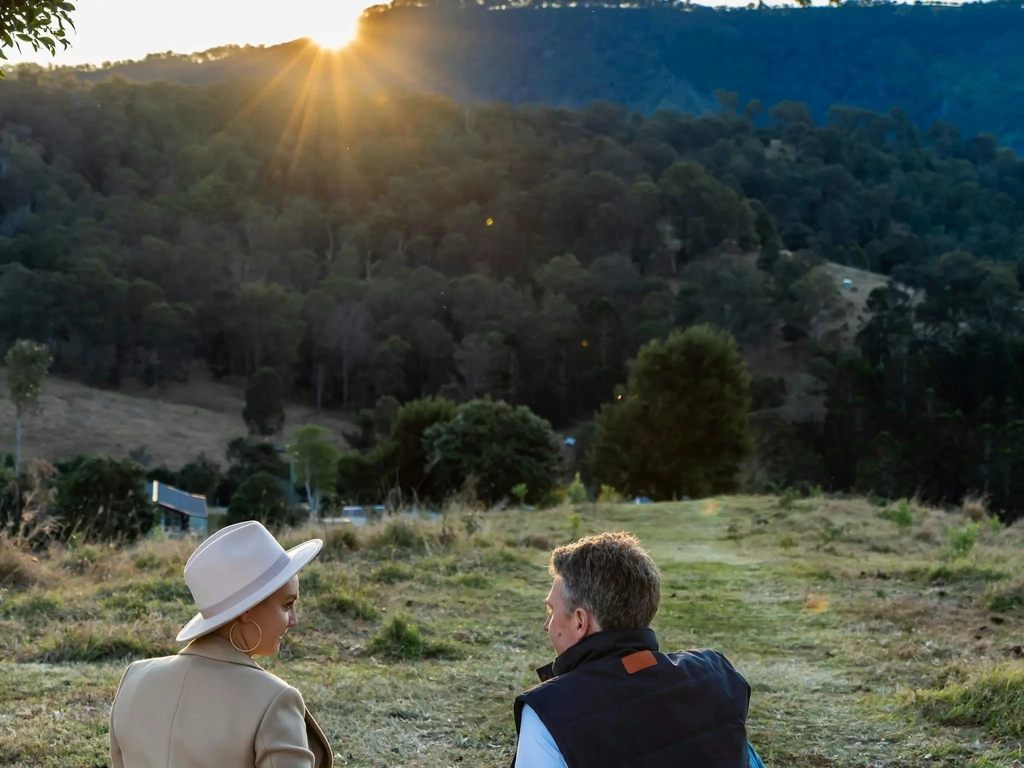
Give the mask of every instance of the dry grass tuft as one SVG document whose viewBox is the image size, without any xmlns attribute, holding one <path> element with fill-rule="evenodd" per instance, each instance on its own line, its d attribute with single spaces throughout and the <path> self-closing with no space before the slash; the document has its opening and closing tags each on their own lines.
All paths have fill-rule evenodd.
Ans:
<svg viewBox="0 0 1024 768">
<path fill-rule="evenodd" d="M 986 496 L 970 495 L 964 498 L 961 507 L 961 511 L 964 517 L 975 522 L 985 522 L 989 519 L 988 501 Z"/>
<path fill-rule="evenodd" d="M 19 589 L 24 589 L 35 586 L 44 586 L 52 582 L 44 564 L 40 562 L 39 557 L 22 550 L 13 540 L 4 534 L 0 534 L 0 588 Z"/>
</svg>

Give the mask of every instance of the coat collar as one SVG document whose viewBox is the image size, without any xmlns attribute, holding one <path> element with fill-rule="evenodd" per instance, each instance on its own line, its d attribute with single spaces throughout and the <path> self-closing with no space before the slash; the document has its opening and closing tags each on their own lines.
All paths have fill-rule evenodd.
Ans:
<svg viewBox="0 0 1024 768">
<path fill-rule="evenodd" d="M 212 634 L 203 636 L 192 641 L 179 651 L 179 655 L 189 655 L 200 656 L 208 659 L 246 666 L 258 669 L 263 669 L 248 656 L 234 648 L 228 640 L 219 635 Z"/>
<path fill-rule="evenodd" d="M 557 676 L 567 674 L 583 664 L 607 658 L 616 658 L 625 656 L 637 651 L 648 650 L 654 652 L 660 650 L 655 632 L 649 628 L 637 630 L 620 630 L 600 632 L 587 636 L 566 650 L 552 663 L 538 669 L 537 673 L 542 682 Z"/>
</svg>

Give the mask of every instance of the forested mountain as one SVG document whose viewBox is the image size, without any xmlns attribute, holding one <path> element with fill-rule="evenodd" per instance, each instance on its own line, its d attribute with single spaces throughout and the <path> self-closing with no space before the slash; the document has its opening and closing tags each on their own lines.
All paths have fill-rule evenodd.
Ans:
<svg viewBox="0 0 1024 768">
<path fill-rule="evenodd" d="M 337 57 L 337 73 L 324 83 L 332 88 L 336 77 L 373 88 L 396 85 L 448 95 L 462 101 L 497 101 L 583 108 L 594 100 L 608 100 L 650 115 L 659 108 L 696 114 L 718 108 L 715 91 L 721 88 L 769 104 L 789 99 L 806 103 L 815 118 L 822 121 L 831 105 L 842 104 L 885 112 L 897 106 L 923 130 L 937 119 L 954 123 L 968 136 L 991 131 L 1005 145 L 1024 150 L 1024 93 L 1016 86 L 1024 73 L 1019 41 L 1024 38 L 1024 12 L 1018 3 L 1001 2 L 952 7 L 879 3 L 845 3 L 830 7 L 784 9 L 722 10 L 647 1 L 624 8 L 585 2 L 562 8 L 546 2 L 468 4 L 453 0 L 437 1 L 426 7 L 396 4 L 374 8 L 363 19 L 362 43 Z M 76 75 L 95 80 L 116 73 L 141 82 L 162 79 L 193 83 L 248 77 L 264 80 L 275 77 L 307 86 L 318 54 L 300 42 L 266 49 L 221 48 L 199 56 L 156 55 L 144 62 L 126 63 Z"/>
<path fill-rule="evenodd" d="M 699 118 L 664 111 L 648 118 L 605 102 L 576 111 L 500 104 L 465 106 L 440 96 L 294 89 L 286 84 L 138 85 L 115 81 L 88 86 L 55 74 L 0 83 L 0 348 L 23 336 L 51 343 L 59 371 L 108 386 L 134 375 L 153 383 L 183 375 L 183 362 L 198 355 L 218 377 L 244 377 L 267 365 L 280 370 L 295 396 L 349 408 L 436 392 L 461 400 L 488 394 L 527 405 L 560 426 L 586 419 L 625 380 L 625 365 L 642 343 L 693 321 L 710 321 L 729 329 L 749 351 L 790 338 L 819 351 L 809 369 L 828 395 L 826 420 L 794 425 L 777 418 L 778 383 L 759 379 L 754 394 L 762 464 L 773 481 L 954 501 L 973 488 L 990 492 L 997 508 L 1018 510 L 1024 476 L 1024 382 L 1017 364 L 1024 352 L 1019 274 L 1024 248 L 1024 163 L 989 137 L 966 139 L 944 122 L 922 134 L 900 109 L 883 114 L 836 107 L 826 125 L 815 124 L 806 105 L 784 101 L 755 123 L 757 104 L 739 110 L 735 95 L 722 94 L 723 111 Z M 894 288 L 873 294 L 855 355 L 840 351 L 826 329 L 843 301 L 821 266 L 825 258 L 896 276 Z"/>
</svg>

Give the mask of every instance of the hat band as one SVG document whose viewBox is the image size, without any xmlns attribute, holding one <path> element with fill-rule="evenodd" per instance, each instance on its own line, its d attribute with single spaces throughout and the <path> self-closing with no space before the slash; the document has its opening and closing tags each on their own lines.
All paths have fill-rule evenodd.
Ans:
<svg viewBox="0 0 1024 768">
<path fill-rule="evenodd" d="M 235 605 L 244 598 L 265 587 L 289 565 L 291 559 L 287 552 L 282 552 L 278 559 L 256 579 L 230 595 L 207 607 L 200 609 L 200 613 L 207 619 L 220 613 Z"/>
</svg>

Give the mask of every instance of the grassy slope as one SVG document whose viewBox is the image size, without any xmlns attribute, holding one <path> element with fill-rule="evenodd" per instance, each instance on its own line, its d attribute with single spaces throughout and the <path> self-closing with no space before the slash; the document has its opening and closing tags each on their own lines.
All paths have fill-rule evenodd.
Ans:
<svg viewBox="0 0 1024 768">
<path fill-rule="evenodd" d="M 45 383 L 40 401 L 41 411 L 26 418 L 24 434 L 24 455 L 56 461 L 69 459 L 81 451 L 122 458 L 143 445 L 153 457 L 153 465 L 164 463 L 176 470 L 202 452 L 224 465 L 226 446 L 231 439 L 247 432 L 241 415 L 245 398 L 236 387 L 198 380 L 188 385 L 169 385 L 158 394 L 145 390 L 116 392 L 92 388 L 73 381 L 51 377 Z M 313 408 L 291 404 L 286 409 L 285 437 L 303 424 L 316 423 L 329 428 L 342 445 L 341 431 L 348 428 L 345 420 L 335 415 L 316 414 Z M 14 409 L 7 397 L 6 383 L 0 375 L 0 452 L 13 450 Z"/>
<path fill-rule="evenodd" d="M 816 499 L 787 504 L 765 498 L 731 498 L 709 502 L 583 511 L 582 530 L 627 529 L 641 536 L 664 571 L 663 602 L 655 624 L 665 648 L 712 646 L 724 652 L 753 685 L 749 734 L 770 767 L 855 766 L 986 768 L 1011 765 L 1020 748 L 983 729 L 939 726 L 913 706 L 907 691 L 941 686 L 949 675 L 970 682 L 975 670 L 1005 670 L 1005 647 L 1019 643 L 1023 530 L 987 531 L 969 558 L 945 566 L 946 526 L 963 524 L 962 518 L 923 509 L 906 535 L 865 503 Z M 364 547 L 354 555 L 340 546 L 336 529 L 323 557 L 303 575 L 300 625 L 270 669 L 300 687 L 335 745 L 337 766 L 506 766 L 514 745 L 511 697 L 534 681 L 532 669 L 551 659 L 542 627 L 547 547 L 570 536 L 569 510 L 487 514 L 480 532 L 469 538 L 458 514 L 452 518 L 459 542 L 443 547 L 436 538 L 440 527 L 428 528 L 427 546 L 413 553 L 394 534 L 369 547 L 373 531 L 360 532 Z M 27 567 L 49 585 L 5 593 L 0 618 L 0 765 L 52 765 L 60 768 L 105 764 L 107 709 L 123 664 L 105 657 L 124 653 L 126 640 L 151 653 L 171 649 L 173 632 L 191 611 L 179 574 L 190 544 L 152 541 L 135 550 L 121 553 L 78 550 Z M 399 661 L 366 650 L 373 636 L 394 614 L 407 614 L 422 626 L 427 640 L 455 648 L 461 658 Z M 985 603 L 998 590 L 1018 603 L 992 621 Z M 373 619 L 350 618 L 373 607 L 379 612 Z M 96 663 L 47 663 L 86 656 Z"/>
</svg>

